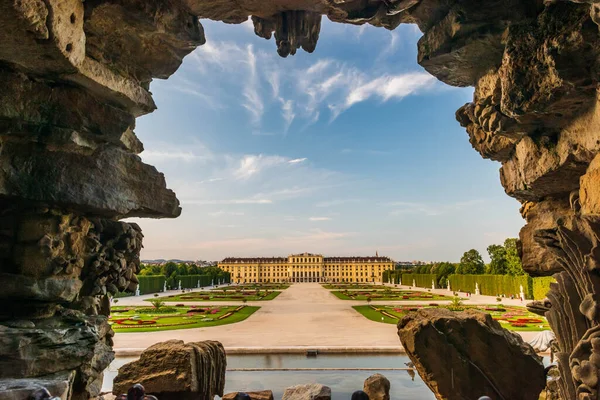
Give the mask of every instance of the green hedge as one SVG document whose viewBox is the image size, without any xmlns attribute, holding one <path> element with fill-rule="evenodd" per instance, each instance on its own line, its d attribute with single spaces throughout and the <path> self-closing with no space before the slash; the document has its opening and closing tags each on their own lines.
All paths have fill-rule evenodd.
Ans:
<svg viewBox="0 0 600 400">
<path fill-rule="evenodd" d="M 415 282 L 417 287 L 428 288 L 430 289 L 432 286 L 432 281 L 437 282 L 437 274 L 402 274 L 401 278 L 402 280 L 402 285 L 409 286 L 413 286 L 413 279 Z"/>
<path fill-rule="evenodd" d="M 166 276 L 138 276 L 140 294 L 148 294 L 162 292 L 164 288 L 164 284 L 166 280 Z"/>
<path fill-rule="evenodd" d="M 551 283 L 555 282 L 555 279 L 552 277 L 539 277 L 537 278 L 533 278 L 532 290 L 533 298 L 536 300 L 543 300 L 546 296 L 546 295 L 550 288 Z"/>
<path fill-rule="evenodd" d="M 476 290 L 476 282 L 479 286 L 480 293 L 483 295 L 495 296 L 503 294 L 507 296 L 513 295 L 518 298 L 520 291 L 520 286 L 522 285 L 526 298 L 532 298 L 531 287 L 532 289 L 532 278 L 526 275 L 521 276 L 499 275 L 465 275 L 455 274 L 449 276 L 451 289 L 455 291 L 468 292 L 475 294 Z"/>
</svg>

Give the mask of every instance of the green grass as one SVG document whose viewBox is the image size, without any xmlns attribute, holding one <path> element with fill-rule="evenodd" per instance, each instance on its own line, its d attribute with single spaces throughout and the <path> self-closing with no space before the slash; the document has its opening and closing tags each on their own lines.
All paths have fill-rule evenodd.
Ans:
<svg viewBox="0 0 600 400">
<path fill-rule="evenodd" d="M 382 290 L 358 291 L 331 291 L 332 294 L 342 300 L 349 300 L 366 301 L 369 297 L 374 301 L 387 301 L 391 300 L 398 301 L 433 301 L 444 300 L 448 301 L 452 300 L 452 297 L 425 292 L 411 291 L 380 291 Z"/>
<path fill-rule="evenodd" d="M 272 300 L 278 296 L 281 292 L 279 291 L 272 291 L 267 295 L 263 297 L 264 291 L 260 291 L 260 295 L 252 294 L 247 293 L 254 293 L 254 291 L 244 293 L 248 294 L 236 293 L 224 293 L 216 291 L 209 291 L 205 292 L 191 292 L 161 297 L 157 298 L 166 302 L 177 302 L 181 303 L 188 302 L 213 302 L 218 301 L 239 302 L 243 302 L 244 299 L 248 301 L 265 301 Z M 144 301 L 150 301 L 154 299 L 148 299 Z"/>
<path fill-rule="evenodd" d="M 155 313 L 147 307 L 113 307 L 111 311 L 111 316 L 109 320 L 114 331 L 118 333 L 125 332 L 150 332 L 174 330 L 210 327 L 229 324 L 240 322 L 246 319 L 261 307 L 255 307 L 245 306 L 240 310 L 236 312 L 233 311 L 240 306 L 226 306 L 224 307 L 205 307 L 212 310 L 218 309 L 219 311 L 214 314 L 200 314 L 191 316 L 186 313 L 194 307 L 165 307 L 166 309 L 171 310 L 168 314 L 164 314 L 162 308 Z M 139 327 L 135 327 L 119 325 L 116 321 L 134 317 L 136 315 L 136 320 L 149 321 L 157 321 L 152 325 L 143 325 Z M 218 320 L 219 317 L 229 312 L 235 313 L 223 319 Z M 201 321 L 210 317 L 213 321 Z M 122 310 L 130 310 L 125 312 L 119 312 Z"/>
<path fill-rule="evenodd" d="M 525 307 L 494 305 L 488 306 L 463 306 L 464 309 L 473 308 L 492 315 L 492 317 L 498 321 L 502 327 L 512 331 L 536 331 L 549 330 L 550 328 L 545 318 L 529 312 Z M 409 312 L 408 308 L 434 308 L 430 306 L 372 306 L 366 305 L 364 306 L 353 306 L 354 309 L 368 319 L 373 321 L 391 324 L 397 324 L 400 319 Z M 525 326 L 512 326 L 511 323 L 515 322 L 519 318 L 527 318 L 531 319 L 542 320 L 542 323 L 526 323 Z M 490 311 L 484 309 L 486 308 L 496 308 L 499 307 L 503 308 L 507 311 Z M 382 314 L 384 310 L 388 315 Z M 446 307 L 441 304 L 440 308 Z M 388 316 L 393 314 L 394 318 Z"/>
</svg>

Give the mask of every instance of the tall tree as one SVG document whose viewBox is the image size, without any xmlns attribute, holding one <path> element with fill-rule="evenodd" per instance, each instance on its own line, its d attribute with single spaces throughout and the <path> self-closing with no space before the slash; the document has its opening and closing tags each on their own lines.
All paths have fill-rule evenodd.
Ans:
<svg viewBox="0 0 600 400">
<path fill-rule="evenodd" d="M 446 287 L 447 283 L 448 276 L 455 273 L 456 269 L 455 265 L 451 263 L 447 262 L 442 262 L 437 265 L 436 271 L 435 269 L 437 280 L 437 284 L 441 287 Z"/>
<path fill-rule="evenodd" d="M 499 245 L 494 244 L 489 246 L 488 246 L 487 250 L 490 257 L 491 261 L 488 267 L 487 273 L 497 275 L 503 275 L 507 274 L 508 270 L 508 264 L 506 250 L 505 246 Z"/>
<path fill-rule="evenodd" d="M 472 249 L 464 253 L 464 254 L 461 258 L 460 263 L 456 271 L 459 274 L 483 274 L 485 271 L 485 265 L 481 255 L 477 250 Z"/>
<path fill-rule="evenodd" d="M 525 275 L 526 273 L 523 269 L 520 257 L 519 258 L 517 247 L 517 238 L 507 238 L 504 243 L 504 247 L 506 250 L 507 270 L 507 274 L 515 276 L 518 275 Z"/>
</svg>

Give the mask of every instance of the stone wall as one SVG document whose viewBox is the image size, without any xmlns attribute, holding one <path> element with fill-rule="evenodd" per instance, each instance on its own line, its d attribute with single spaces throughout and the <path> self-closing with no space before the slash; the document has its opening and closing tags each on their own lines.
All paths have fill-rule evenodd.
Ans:
<svg viewBox="0 0 600 400">
<path fill-rule="evenodd" d="M 310 52 L 316 48 L 323 14 L 334 22 L 372 25 L 392 29 L 403 23 L 415 23 L 424 34 L 418 45 L 418 63 L 447 85 L 476 87 L 473 101 L 457 111 L 457 119 L 466 128 L 471 145 L 484 157 L 501 162 L 500 180 L 508 195 L 520 200 L 527 223 L 521 233 L 521 251 L 525 268 L 533 275 L 559 274 L 550 296 L 549 318 L 558 338 L 562 398 L 598 398 L 597 332 L 600 328 L 598 249 L 600 198 L 599 123 L 597 105 L 600 5 L 594 0 L 389 0 L 85 0 L 0 0 L 0 254 L 1 298 L 7 306 L 0 315 L 0 360 L 10 360 L 18 369 L 0 364 L 0 378 L 37 378 L 59 373 L 58 382 L 71 382 L 70 398 L 96 397 L 101 372 L 111 357 L 107 293 L 124 288 L 133 289 L 142 235 L 137 226 L 119 222 L 122 217 L 178 217 L 181 208 L 173 192 L 167 189 L 163 175 L 137 157 L 144 147 L 135 136 L 135 118 L 156 109 L 149 89 L 152 78 L 167 78 L 176 71 L 185 56 L 205 41 L 199 17 L 240 24 L 251 15 L 256 34 L 269 39 L 274 34 L 278 54 L 286 57 L 301 48 Z M 58 344 L 58 333 L 66 330 L 76 345 Z"/>
</svg>

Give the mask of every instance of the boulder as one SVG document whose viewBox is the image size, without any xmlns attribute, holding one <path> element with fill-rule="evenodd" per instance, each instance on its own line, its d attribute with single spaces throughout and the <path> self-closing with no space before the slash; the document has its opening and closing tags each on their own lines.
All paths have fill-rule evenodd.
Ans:
<svg viewBox="0 0 600 400">
<path fill-rule="evenodd" d="M 390 400 L 390 381 L 384 376 L 380 374 L 374 374 L 365 380 L 363 390 L 368 395 L 370 400 Z"/>
<path fill-rule="evenodd" d="M 286 389 L 283 395 L 282 400 L 331 400 L 331 390 L 329 387 L 319 384 L 308 384 L 304 385 L 299 385 L 291 387 Z"/>
<path fill-rule="evenodd" d="M 21 400 L 26 399 L 35 392 L 43 388 L 47 389 L 52 396 L 64 400 L 68 400 L 72 387 L 75 375 L 74 371 L 67 372 L 35 378 L 25 379 L 6 379 L 0 380 L 0 400 Z"/>
<path fill-rule="evenodd" d="M 538 356 L 530 345 L 524 342 L 520 336 L 505 329 L 488 314 L 473 310 L 455 312 L 445 309 L 424 309 L 405 316 L 398 324 L 398 333 L 403 346 L 420 376 L 439 400 L 475 400 L 484 395 L 500 399 L 537 399 L 546 382 L 542 358 Z"/>
<path fill-rule="evenodd" d="M 249 396 L 251 400 L 274 400 L 273 392 L 270 390 L 265 390 L 261 391 L 243 392 Z M 241 392 L 234 392 L 226 394 L 222 397 L 222 400 L 235 400 L 236 396 Z"/>
<path fill-rule="evenodd" d="M 139 383 L 143 385 L 147 394 L 155 395 L 161 400 L 189 399 L 202 400 L 212 400 L 215 395 L 223 396 L 226 365 L 226 357 L 224 349 L 221 343 L 213 341 L 186 343 L 180 340 L 172 340 L 155 344 L 142 352 L 140 359 L 129 363 L 120 368 L 113 384 L 113 394 L 118 395 L 125 393 L 134 384 Z"/>
</svg>

